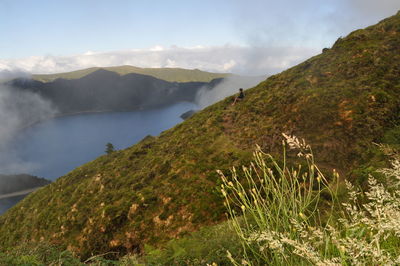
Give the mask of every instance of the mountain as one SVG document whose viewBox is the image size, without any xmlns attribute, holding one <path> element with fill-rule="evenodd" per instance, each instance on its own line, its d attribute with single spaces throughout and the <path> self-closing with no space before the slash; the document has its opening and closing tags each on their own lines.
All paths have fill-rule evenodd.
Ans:
<svg viewBox="0 0 400 266">
<path fill-rule="evenodd" d="M 62 115 L 86 112 L 109 111 L 122 111 L 153 108 L 183 101 L 194 102 L 197 93 L 200 89 L 205 88 L 211 89 L 223 79 L 215 79 L 209 82 L 170 82 L 156 78 L 152 76 L 133 73 L 122 75 L 122 76 L 115 72 L 103 69 L 98 69 L 78 79 L 67 79 L 59 78 L 50 82 L 42 82 L 31 79 L 21 78 L 15 79 L 8 84 L 17 89 L 32 91 L 37 93 L 52 103 Z M 160 73 L 167 73 L 160 70 Z"/>
<path fill-rule="evenodd" d="M 50 184 L 51 182 L 45 179 L 25 174 L 13 175 L 4 175 L 0 174 L 0 214 L 7 210 L 9 208 L 14 205 L 28 194 L 28 190 L 30 190 Z M 11 196 L 14 192 L 15 196 Z M 17 193 L 22 192 L 23 193 Z"/>
<path fill-rule="evenodd" d="M 6 175 L 0 174 L 0 195 L 7 194 L 19 191 L 47 185 L 51 183 L 51 181 L 41 178 L 38 177 L 25 174 L 13 175 Z"/>
<path fill-rule="evenodd" d="M 225 73 L 213 73 L 209 72 L 201 71 L 197 69 L 192 70 L 179 68 L 142 68 L 126 65 L 123 66 L 105 67 L 94 67 L 70 72 L 53 74 L 37 74 L 32 76 L 33 80 L 44 82 L 51 82 L 59 78 L 66 79 L 79 79 L 101 69 L 109 71 L 116 73 L 121 76 L 134 73 L 134 74 L 138 74 L 147 75 L 170 82 L 209 82 L 213 80 L 213 79 L 224 78 L 231 74 Z"/>
<path fill-rule="evenodd" d="M 203 226 L 217 223 L 225 219 L 224 208 L 218 189 L 220 183 L 216 168 L 226 172 L 232 167 L 248 163 L 256 144 L 260 145 L 265 152 L 281 154 L 282 132 L 304 138 L 311 144 L 319 164 L 325 169 L 336 168 L 344 177 L 353 178 L 355 172 L 367 175 L 371 168 L 385 163 L 384 158 L 375 143 L 400 144 L 400 17 L 400 13 L 371 27 L 353 32 L 344 38 L 339 38 L 332 47 L 296 66 L 271 77 L 245 92 L 246 96 L 244 100 L 232 106 L 232 96 L 197 113 L 182 123 L 156 137 L 148 137 L 132 147 L 103 156 L 78 168 L 42 189 L 30 195 L 0 218 L 0 249 L 10 248 L 23 242 L 49 241 L 68 248 L 83 258 L 106 252 L 141 252 L 145 244 L 161 246 L 169 239 L 179 237 Z M 293 155 L 289 160 L 293 161 L 297 155 Z"/>
</svg>

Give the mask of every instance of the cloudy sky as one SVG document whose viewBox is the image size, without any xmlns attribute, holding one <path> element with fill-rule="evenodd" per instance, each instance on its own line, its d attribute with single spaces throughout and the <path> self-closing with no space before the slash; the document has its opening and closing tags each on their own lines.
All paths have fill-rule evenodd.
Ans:
<svg viewBox="0 0 400 266">
<path fill-rule="evenodd" d="M 133 65 L 143 67 L 172 67 L 195 68 L 210 71 L 260 75 L 275 73 L 320 52 L 322 48 L 331 46 L 338 37 L 346 35 L 353 30 L 371 25 L 388 16 L 393 15 L 400 9 L 399 0 L 248 0 L 112 0 L 0 0 L 0 71 L 9 72 L 51 73 L 68 71 L 95 66 Z"/>
</svg>

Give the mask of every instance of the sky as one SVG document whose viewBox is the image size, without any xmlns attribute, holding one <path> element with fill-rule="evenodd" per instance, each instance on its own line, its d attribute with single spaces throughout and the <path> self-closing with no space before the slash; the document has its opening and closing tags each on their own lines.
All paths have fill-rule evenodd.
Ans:
<svg viewBox="0 0 400 266">
<path fill-rule="evenodd" d="M 19 0 L 0 0 L 0 72 L 56 73 L 75 70 L 94 66 L 133 65 L 141 67 L 178 67 L 219 72 L 228 72 L 251 75 L 264 75 L 276 73 L 321 52 L 322 48 L 331 46 L 338 37 L 346 35 L 352 31 L 375 23 L 384 18 L 395 14 L 400 8 L 399 0 L 248 0 L 204 0 L 200 1 L 178 0 Z"/>
</svg>

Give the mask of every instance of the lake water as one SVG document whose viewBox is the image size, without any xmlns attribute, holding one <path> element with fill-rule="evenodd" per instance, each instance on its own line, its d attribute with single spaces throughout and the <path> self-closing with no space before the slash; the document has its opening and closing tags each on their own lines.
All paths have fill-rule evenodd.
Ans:
<svg viewBox="0 0 400 266">
<path fill-rule="evenodd" d="M 4 213 L 7 210 L 13 206 L 25 197 L 26 196 L 18 196 L 14 197 L 5 199 L 0 199 L 0 214 Z"/>
<path fill-rule="evenodd" d="M 57 118 L 40 123 L 26 129 L 17 136 L 13 145 L 14 152 L 20 161 L 31 166 L 28 174 L 39 176 L 50 180 L 54 180 L 81 165 L 92 160 L 105 153 L 106 143 L 110 142 L 114 145 L 115 149 L 122 149 L 130 146 L 136 143 L 146 136 L 151 135 L 155 136 L 179 123 L 183 121 L 180 117 L 181 114 L 189 110 L 196 108 L 196 104 L 184 102 L 170 106 L 152 110 L 128 112 L 102 113 L 70 116 Z"/>
</svg>

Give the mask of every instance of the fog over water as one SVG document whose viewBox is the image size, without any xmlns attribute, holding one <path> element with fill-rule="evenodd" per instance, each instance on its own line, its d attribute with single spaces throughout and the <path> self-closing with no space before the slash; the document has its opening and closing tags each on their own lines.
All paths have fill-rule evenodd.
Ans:
<svg viewBox="0 0 400 266">
<path fill-rule="evenodd" d="M 9 147 L 21 163 L 30 164 L 30 174 L 53 180 L 67 173 L 75 168 L 104 154 L 106 143 L 111 142 L 117 150 L 131 146 L 146 136 L 151 135 L 155 136 L 164 131 L 183 121 L 179 115 L 191 109 L 196 109 L 196 104 L 184 102 L 162 108 L 151 110 L 128 112 L 101 113 L 80 115 L 56 118 L 39 123 L 20 132 L 16 135 Z"/>
<path fill-rule="evenodd" d="M 28 172 L 32 169 L 32 165 L 28 162 L 22 162 L 15 153 L 13 149 L 10 148 L 10 144 L 21 129 L 37 122 L 46 120 L 54 116 L 57 112 L 56 108 L 48 101 L 45 100 L 37 94 L 27 91 L 19 90 L 13 87 L 0 83 L 0 174 L 15 173 L 21 173 Z M 0 78 L 13 77 L 11 72 L 4 76 L 4 73 L 0 72 Z M 2 183 L 0 178 L 0 187 Z"/>
</svg>

